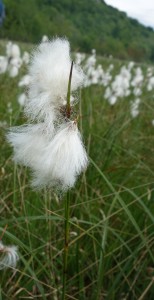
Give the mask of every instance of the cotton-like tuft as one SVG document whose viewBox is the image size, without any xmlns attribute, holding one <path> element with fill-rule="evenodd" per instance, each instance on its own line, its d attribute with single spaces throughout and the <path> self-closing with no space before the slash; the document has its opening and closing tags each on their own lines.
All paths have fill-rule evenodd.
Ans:
<svg viewBox="0 0 154 300">
<path fill-rule="evenodd" d="M 18 75 L 19 71 L 18 67 L 16 66 L 9 66 L 9 71 L 8 69 L 9 73 L 9 76 L 12 78 L 16 77 Z"/>
<path fill-rule="evenodd" d="M 13 42 L 8 42 L 6 46 L 6 53 L 9 59 L 10 58 L 19 58 L 20 56 L 20 49 L 18 45 L 16 44 L 11 43 Z"/>
<path fill-rule="evenodd" d="M 30 84 L 30 80 L 31 80 L 30 76 L 28 74 L 24 76 L 23 76 L 19 82 L 18 85 L 19 87 L 28 86 Z"/>
<path fill-rule="evenodd" d="M 11 128 L 10 132 L 7 134 L 7 138 L 10 144 L 13 146 L 14 150 L 14 161 L 19 164 L 33 168 L 36 168 L 36 166 L 40 160 L 43 154 L 43 151 L 47 144 L 51 138 L 52 137 L 54 128 L 50 126 L 43 123 L 41 124 L 29 125 L 25 125 Z"/>
<path fill-rule="evenodd" d="M 37 94 L 37 90 L 35 93 L 35 88 L 34 86 L 32 94 L 30 93 L 29 92 L 29 97 L 27 97 L 27 100 L 25 104 L 24 110 L 29 119 L 29 120 L 33 121 L 37 120 L 39 122 L 45 121 L 48 122 L 52 120 L 53 123 L 58 117 L 59 113 L 58 107 L 57 109 L 54 105 L 53 106 L 50 102 L 50 98 L 48 94 L 48 93 L 43 92 L 38 95 Z"/>
<path fill-rule="evenodd" d="M 88 164 L 88 160 L 86 152 L 82 142 L 80 133 L 75 122 L 71 121 L 62 125 L 54 137 L 44 150 L 41 158 L 34 171 L 34 178 L 32 183 L 35 188 L 41 188 L 45 186 L 50 187 L 57 186 L 61 188 L 59 189 L 66 190 L 74 186 L 77 177 L 81 172 L 85 170 Z"/>
<path fill-rule="evenodd" d="M 19 260 L 18 252 L 17 251 L 17 247 L 15 246 L 4 246 L 2 242 L 0 240 L 0 270 L 10 267 L 15 268 L 18 260 Z"/>
<path fill-rule="evenodd" d="M 24 51 L 22 58 L 22 62 L 26 64 L 26 65 L 29 64 L 30 58 L 29 53 L 26 51 Z"/>
<path fill-rule="evenodd" d="M 130 110 L 132 118 L 136 118 L 138 116 L 139 112 L 139 106 L 141 101 L 140 98 L 136 98 L 138 99 L 135 99 L 135 101 L 131 102 L 131 109 Z"/>
<path fill-rule="evenodd" d="M 14 153 L 13 160 L 17 163 L 31 168 L 33 175 L 32 184 L 34 188 L 53 187 L 58 188 L 61 190 L 66 190 L 74 186 L 77 177 L 88 166 L 88 160 L 86 152 L 82 142 L 81 136 L 77 127 L 76 121 L 71 121 L 71 118 L 74 118 L 73 107 L 76 102 L 76 95 L 70 93 L 82 85 L 83 77 L 83 73 L 79 66 L 71 63 L 70 50 L 69 42 L 65 39 L 58 38 L 49 42 L 42 43 L 34 52 L 32 58 L 28 76 L 23 77 L 18 86 L 28 85 L 28 95 L 21 94 L 19 100 L 19 104 L 25 106 L 24 110 L 28 118 L 28 122 L 33 122 L 22 126 L 11 128 L 7 136 L 8 141 L 14 147 Z M 67 102 L 68 83 L 70 83 L 69 91 L 70 107 Z"/>
<path fill-rule="evenodd" d="M 27 97 L 25 93 L 23 93 L 19 95 L 18 100 L 19 105 L 22 107 L 24 106 L 26 101 L 27 101 Z"/>
<path fill-rule="evenodd" d="M 68 83 L 71 65 L 70 48 L 69 42 L 65 39 L 60 39 L 58 38 L 48 42 L 40 44 L 38 48 L 34 52 L 32 56 L 29 72 L 31 79 L 29 90 L 29 99 L 26 105 L 25 110 L 27 116 L 33 119 L 44 119 L 50 116 L 50 112 L 53 106 L 58 108 L 63 105 L 67 95 Z M 74 64 L 72 77 L 71 84 L 71 91 L 74 91 L 83 84 L 83 73 L 80 67 Z M 48 110 L 48 116 L 46 112 L 47 112 Z"/>
<path fill-rule="evenodd" d="M 0 56 L 0 74 L 2 74 L 6 72 L 8 64 L 8 61 L 6 57 L 4 56 Z"/>
</svg>

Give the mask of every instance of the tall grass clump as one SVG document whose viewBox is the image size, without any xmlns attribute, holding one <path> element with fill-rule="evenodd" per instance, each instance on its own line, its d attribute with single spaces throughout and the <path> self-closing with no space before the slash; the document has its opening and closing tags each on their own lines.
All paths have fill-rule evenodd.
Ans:
<svg viewBox="0 0 154 300">
<path fill-rule="evenodd" d="M 154 169 L 153 146 L 154 141 L 152 120 L 154 115 L 154 111 L 152 83 L 148 92 L 146 86 L 152 75 L 152 67 L 144 64 L 144 66 L 113 59 L 99 57 L 99 65 L 97 69 L 97 54 L 93 51 L 92 57 L 81 55 L 83 67 L 86 77 L 80 92 L 79 113 L 78 112 L 77 93 L 74 89 L 73 77 L 69 80 L 72 62 L 70 58 L 66 76 L 62 75 L 54 81 L 55 86 L 66 77 L 64 88 L 60 87 L 59 92 L 65 91 L 63 99 L 57 96 L 60 106 L 51 114 L 51 107 L 55 107 L 55 103 L 49 103 L 54 96 L 51 91 L 49 98 L 47 92 L 51 82 L 43 89 L 44 75 L 38 78 L 39 70 L 35 75 L 36 80 L 31 80 L 28 89 L 28 101 L 22 109 L 17 102 L 19 90 L 17 86 L 24 69 L 20 69 L 16 78 L 10 78 L 8 73 L 0 75 L 0 140 L 1 144 L 0 167 L 0 241 L 5 248 L 15 244 L 18 257 L 15 264 L 0 271 L 0 299 L 37 299 L 58 300 L 62 298 L 79 300 L 108 299 L 130 299 L 137 300 L 146 299 L 153 300 L 154 244 L 154 205 L 153 198 L 154 194 L 153 181 Z M 75 136 L 79 142 L 84 135 L 84 142 L 87 150 L 90 163 L 85 175 L 84 171 L 80 176 L 80 180 L 75 181 L 80 172 L 75 173 L 72 182 L 70 176 L 65 179 L 65 173 L 50 172 L 54 166 L 58 166 L 58 161 L 55 165 L 50 157 L 59 141 L 59 135 L 62 141 L 66 142 L 65 135 L 69 141 Z M 12 162 L 12 149 L 6 141 L 5 134 L 10 126 L 18 126 L 9 132 L 10 140 L 14 148 L 13 158 L 17 163 Z M 131 105 L 136 98 L 135 93 L 140 93 L 140 102 L 138 107 Z M 70 159 L 69 169 L 72 173 L 74 165 Z M 81 141 L 79 149 L 85 154 L 84 146 Z M 35 89 L 35 83 L 41 83 L 41 89 Z M 38 157 L 35 153 L 39 153 L 40 163 L 36 164 Z M 30 106 L 33 102 L 33 113 L 30 113 Z M 64 256 L 67 266 L 64 274 Z M 44 146 L 40 152 L 42 143 L 53 147 Z M 72 72 L 76 72 L 76 67 L 74 63 Z M 47 65 L 42 71 L 51 69 Z M 32 76 L 33 72 L 31 63 L 30 71 Z M 72 125 L 68 135 L 68 126 Z M 77 67 L 77 74 L 82 69 Z M 36 97 L 31 97 L 34 90 Z M 39 174 L 41 174 L 43 181 L 40 181 Z M 12 140 L 15 136 L 16 146 Z M 24 144 L 25 138 L 30 142 Z M 56 180 L 50 180 L 56 175 Z M 59 118 L 54 119 L 55 113 Z M 54 58 L 53 65 L 57 64 Z M 125 81 L 121 84 L 124 75 Z M 50 168 L 46 169 L 49 162 Z M 25 92 L 27 97 L 27 87 Z M 48 159 L 44 153 L 48 154 Z M 64 225 L 66 229 L 64 235 Z"/>
<path fill-rule="evenodd" d="M 71 64 L 69 44 L 67 40 L 57 39 L 40 45 L 34 52 L 30 68 L 30 76 L 31 80 L 28 93 L 28 100 L 25 106 L 25 111 L 30 122 L 35 121 L 35 124 L 29 124 L 17 127 L 12 127 L 7 136 L 8 140 L 14 148 L 14 160 L 18 163 L 31 168 L 33 173 L 32 186 L 38 189 L 46 188 L 55 188 L 62 192 L 66 191 L 74 186 L 77 177 L 87 166 L 88 160 L 77 125 L 77 116 L 71 114 L 74 108 L 74 104 L 78 98 L 71 96 L 71 90 L 74 91 L 82 84 L 83 78 L 82 70 L 78 66 Z M 65 233 L 64 256 L 63 279 L 63 294 L 62 299 L 65 299 L 66 289 L 67 262 L 69 241 L 69 194 L 66 199 L 65 210 Z"/>
</svg>

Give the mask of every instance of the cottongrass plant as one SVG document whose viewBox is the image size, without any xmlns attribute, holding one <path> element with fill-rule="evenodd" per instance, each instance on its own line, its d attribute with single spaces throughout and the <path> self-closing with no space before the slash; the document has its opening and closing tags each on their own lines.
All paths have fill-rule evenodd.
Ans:
<svg viewBox="0 0 154 300">
<path fill-rule="evenodd" d="M 1 240 L 0 243 L 0 270 L 10 267 L 15 268 L 18 260 L 19 260 L 18 251 L 16 250 L 18 250 L 16 246 L 5 246 L 2 242 Z"/>
<path fill-rule="evenodd" d="M 83 83 L 84 75 L 81 69 L 78 65 L 72 63 L 70 55 L 70 49 L 69 42 L 65 39 L 58 38 L 39 45 L 33 53 L 29 70 L 30 80 L 28 91 L 28 97 L 24 109 L 26 115 L 28 119 L 28 124 L 21 126 L 11 128 L 7 136 L 8 140 L 14 148 L 14 161 L 22 165 L 30 167 L 32 171 L 32 186 L 36 189 L 41 189 L 45 187 L 50 188 L 55 188 L 63 192 L 68 190 L 74 186 L 77 178 L 80 173 L 85 170 L 88 164 L 88 159 L 77 124 L 78 117 L 74 112 L 74 107 L 78 100 L 76 92 L 71 95 L 71 92 L 75 92 Z M 65 203 L 65 234 L 64 257 L 63 284 L 63 292 L 62 299 L 65 299 L 66 289 L 67 260 L 68 254 L 69 232 L 69 191 Z"/>
</svg>

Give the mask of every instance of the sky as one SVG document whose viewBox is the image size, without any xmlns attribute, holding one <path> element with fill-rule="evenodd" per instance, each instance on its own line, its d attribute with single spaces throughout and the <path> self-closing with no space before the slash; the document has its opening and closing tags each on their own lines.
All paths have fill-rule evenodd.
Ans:
<svg viewBox="0 0 154 300">
<path fill-rule="evenodd" d="M 147 26 L 150 26 L 154 28 L 154 0 L 105 0 L 106 4 L 108 4 L 117 8 L 118 9 L 127 13 L 127 15 L 138 20 L 141 23 Z"/>
</svg>

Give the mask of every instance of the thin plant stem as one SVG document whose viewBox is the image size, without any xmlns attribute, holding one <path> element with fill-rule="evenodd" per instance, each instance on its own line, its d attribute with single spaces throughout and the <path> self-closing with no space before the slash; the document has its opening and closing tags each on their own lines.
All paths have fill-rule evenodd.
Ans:
<svg viewBox="0 0 154 300">
<path fill-rule="evenodd" d="M 71 94 L 71 83 L 73 68 L 73 60 L 72 62 L 70 71 L 68 84 L 67 97 L 67 113 L 66 111 L 67 115 L 67 118 L 70 119 L 71 113 L 71 106 L 70 102 Z"/>
<path fill-rule="evenodd" d="M 68 190 L 67 197 L 65 203 L 65 236 L 64 247 L 63 264 L 63 289 L 62 300 L 65 300 L 66 298 L 66 283 L 67 275 L 68 261 L 68 257 L 69 241 L 69 224 L 70 208 L 70 193 Z"/>
<path fill-rule="evenodd" d="M 64 228 L 65 234 L 64 243 L 64 247 L 63 266 L 63 287 L 62 296 L 62 300 L 65 300 L 66 298 L 66 281 L 67 277 L 68 261 L 68 257 L 69 239 L 69 223 L 70 205 L 70 193 L 68 190 L 65 204 L 65 223 Z M 71 84 L 73 68 L 73 62 L 72 60 L 70 71 L 68 84 L 67 97 L 66 115 L 68 119 L 70 119 L 71 113 L 71 105 L 70 101 L 71 95 Z"/>
</svg>

